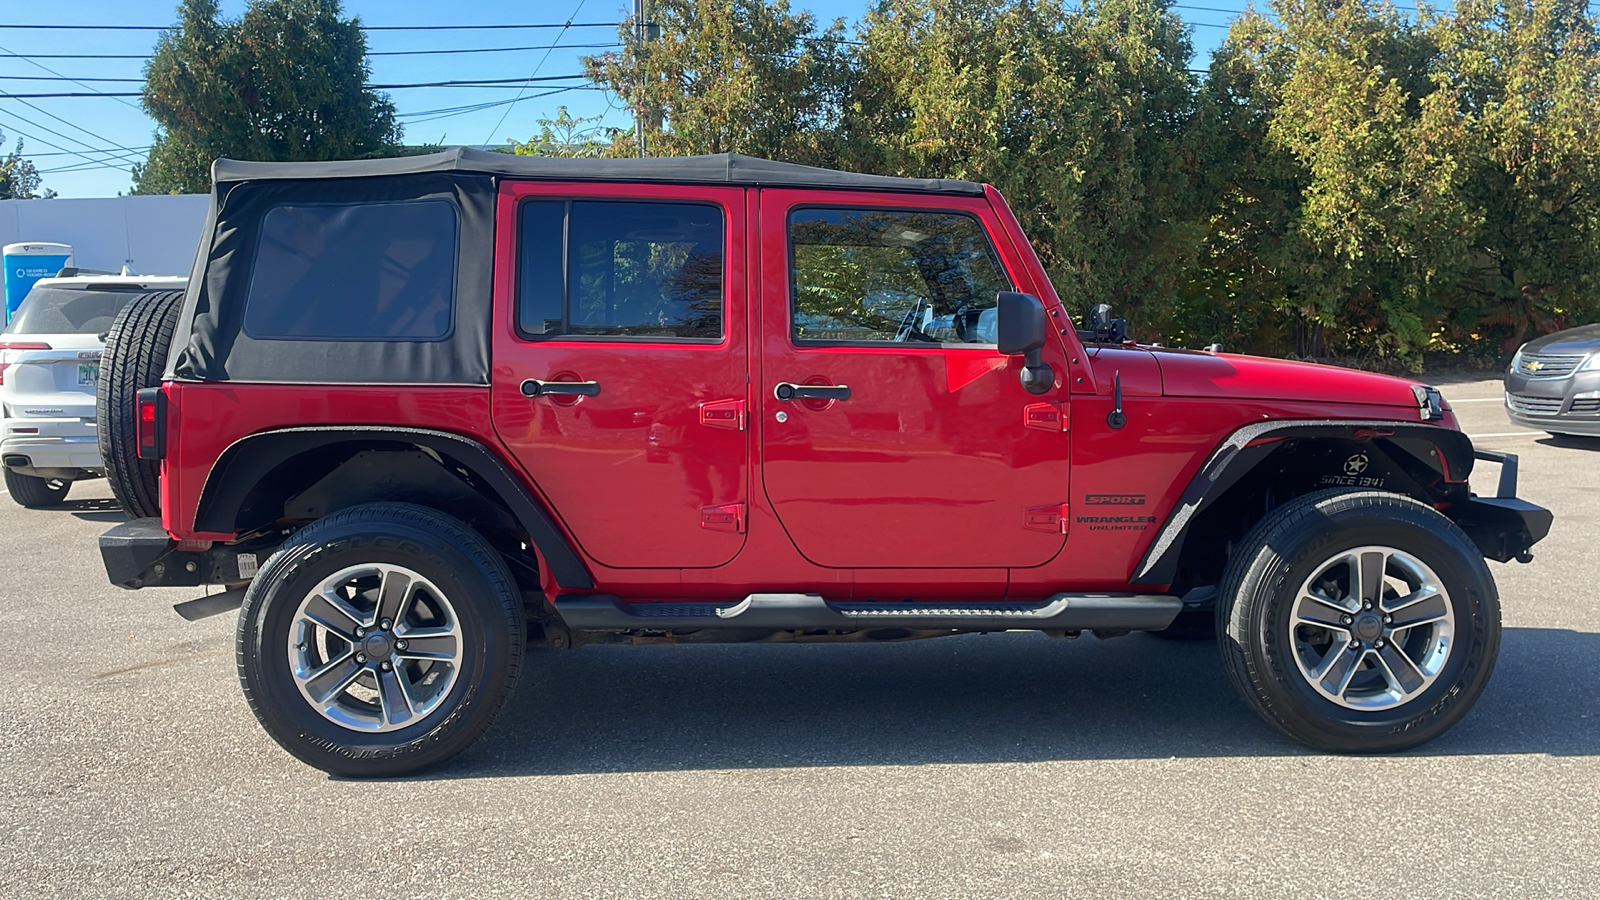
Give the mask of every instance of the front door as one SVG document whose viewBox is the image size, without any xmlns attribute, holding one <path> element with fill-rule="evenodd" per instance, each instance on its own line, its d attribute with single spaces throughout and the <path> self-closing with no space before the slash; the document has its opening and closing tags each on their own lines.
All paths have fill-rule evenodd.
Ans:
<svg viewBox="0 0 1600 900">
<path fill-rule="evenodd" d="M 838 193 L 819 204 L 816 194 L 766 189 L 760 199 L 762 312 L 760 377 L 757 386 L 764 492 L 799 552 L 816 564 L 832 567 L 988 568 L 1037 566 L 1051 559 L 1065 544 L 1063 506 L 1068 499 L 1069 435 L 1064 429 L 1066 390 L 1058 384 L 1047 396 L 1030 395 L 1019 384 L 1020 360 L 1000 355 L 995 346 L 995 299 L 999 291 L 1037 291 L 1016 264 L 1008 265 L 993 236 L 1001 233 L 986 203 L 980 200 Z M 1067 369 L 1058 343 L 1046 349 L 1045 359 L 1062 379 Z"/>
<path fill-rule="evenodd" d="M 748 480 L 745 218 L 745 191 L 736 188 L 508 183 L 501 190 L 498 218 L 497 323 L 494 340 L 493 418 L 496 431 L 589 557 L 604 566 L 627 568 L 713 567 L 730 561 L 744 545 Z"/>
</svg>

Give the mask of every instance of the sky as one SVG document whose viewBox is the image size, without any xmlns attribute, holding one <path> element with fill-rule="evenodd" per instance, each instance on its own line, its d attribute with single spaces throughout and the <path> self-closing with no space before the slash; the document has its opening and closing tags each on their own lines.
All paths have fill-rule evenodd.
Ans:
<svg viewBox="0 0 1600 900">
<path fill-rule="evenodd" d="M 35 0 L 0 0 L 0 127 L 8 152 L 19 138 L 44 177 L 44 185 L 64 197 L 110 197 L 130 190 L 129 165 L 143 160 L 156 125 L 140 110 L 138 97 L 106 97 L 99 94 L 138 93 L 143 64 L 159 33 L 146 30 L 91 31 L 17 28 L 29 24 L 170 26 L 177 18 L 175 0 L 67 0 L 50 4 Z M 599 53 L 618 40 L 616 26 L 631 10 L 630 0 L 450 0 L 344 0 L 346 15 L 358 15 L 368 29 L 411 25 L 544 24 L 555 28 L 429 31 L 368 31 L 372 84 L 405 84 L 434 81 L 544 78 L 581 74 L 580 56 Z M 631 116 L 608 91 L 588 89 L 545 94 L 559 86 L 584 84 L 577 79 L 497 87 L 388 89 L 400 115 L 407 143 L 497 144 L 530 138 L 540 118 L 554 116 L 559 105 L 566 105 L 574 116 L 599 117 L 602 124 L 631 127 Z M 1179 0 L 1179 14 L 1192 26 L 1197 65 L 1202 65 L 1246 0 Z M 790 0 L 793 8 L 810 10 L 826 23 L 841 17 L 852 23 L 865 12 L 869 0 Z M 231 18 L 243 12 L 246 0 L 222 0 L 223 15 Z M 43 93 L 87 93 L 84 97 L 17 97 Z M 461 109 L 511 98 L 517 102 L 477 109 Z M 72 53 L 136 58 L 61 58 Z M 414 52 L 495 48 L 495 52 Z"/>
</svg>

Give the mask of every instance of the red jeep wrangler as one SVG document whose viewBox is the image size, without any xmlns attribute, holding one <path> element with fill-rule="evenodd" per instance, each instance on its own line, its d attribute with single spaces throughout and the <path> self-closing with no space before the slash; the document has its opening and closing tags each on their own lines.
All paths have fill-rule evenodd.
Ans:
<svg viewBox="0 0 1600 900">
<path fill-rule="evenodd" d="M 604 642 L 886 641 L 1024 628 L 1059 636 L 1213 633 L 1244 701 L 1285 734 L 1329 751 L 1392 751 L 1425 742 L 1459 721 L 1483 690 L 1498 652 L 1499 600 L 1484 558 L 1525 560 L 1552 517 L 1515 496 L 1515 458 L 1473 450 L 1435 389 L 1404 380 L 1330 367 L 1137 345 L 1101 310 L 1077 331 L 1003 198 L 984 184 L 847 174 L 735 156 L 644 160 L 547 160 L 459 150 L 431 156 L 354 163 L 216 163 L 212 211 L 187 294 L 158 294 L 128 307 L 108 338 L 102 434 L 114 488 L 134 519 L 100 538 L 109 579 L 120 586 L 217 585 L 223 590 L 179 607 L 189 617 L 240 608 L 236 656 L 246 698 L 265 728 L 290 754 L 333 773 L 385 776 L 439 763 L 486 730 L 511 689 L 526 649 Z M 1469 492 L 1475 457 L 1501 463 L 1494 498 Z"/>
</svg>

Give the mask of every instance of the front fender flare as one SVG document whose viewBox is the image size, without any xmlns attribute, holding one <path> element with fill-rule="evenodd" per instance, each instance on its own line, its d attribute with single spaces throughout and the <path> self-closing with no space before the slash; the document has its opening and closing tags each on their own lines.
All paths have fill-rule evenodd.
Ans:
<svg viewBox="0 0 1600 900">
<path fill-rule="evenodd" d="M 1435 425 L 1377 420 L 1285 420 L 1254 423 L 1237 429 L 1222 442 L 1193 477 L 1136 567 L 1129 583 L 1143 585 L 1170 584 L 1176 576 L 1185 538 L 1196 516 L 1275 450 L 1279 439 L 1294 437 L 1324 437 L 1363 440 L 1379 436 L 1419 437 L 1433 444 L 1439 451 L 1449 482 L 1465 482 L 1473 469 L 1474 455 L 1470 440 L 1464 433 Z"/>
</svg>

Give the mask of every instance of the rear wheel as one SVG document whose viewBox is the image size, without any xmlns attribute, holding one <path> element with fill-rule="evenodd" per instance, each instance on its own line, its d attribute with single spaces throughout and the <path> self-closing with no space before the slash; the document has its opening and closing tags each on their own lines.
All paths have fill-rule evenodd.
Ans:
<svg viewBox="0 0 1600 900">
<path fill-rule="evenodd" d="M 96 413 L 100 454 L 113 494 L 131 518 L 159 516 L 159 462 L 138 458 L 137 391 L 160 384 L 184 294 L 181 290 L 149 292 L 130 301 L 118 314 L 107 334 L 97 388 Z"/>
<path fill-rule="evenodd" d="M 1231 558 L 1218 601 L 1218 624 L 1223 663 L 1243 698 L 1267 721 L 1293 738 L 1320 749 L 1347 752 L 1389 752 L 1417 746 L 1443 733 L 1464 717 L 1486 686 L 1498 652 L 1500 625 L 1498 597 L 1482 556 L 1466 535 L 1438 511 L 1407 497 L 1378 492 L 1313 494 L 1282 506 L 1253 530 Z"/>
<path fill-rule="evenodd" d="M 49 479 L 26 475 L 5 468 L 4 481 L 8 492 L 21 505 L 28 508 L 37 508 L 59 505 L 66 497 L 72 482 L 64 479 Z"/>
<path fill-rule="evenodd" d="M 268 733 L 293 756 L 328 773 L 350 776 L 393 776 L 439 764 L 465 749 L 488 728 L 512 689 L 525 647 L 522 602 L 503 560 L 478 535 L 454 518 L 424 507 L 383 502 L 336 512 L 301 530 L 263 565 L 243 600 L 237 634 L 237 663 L 246 699 Z"/>
</svg>

